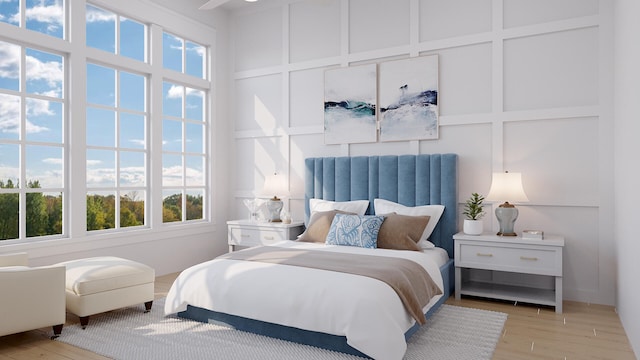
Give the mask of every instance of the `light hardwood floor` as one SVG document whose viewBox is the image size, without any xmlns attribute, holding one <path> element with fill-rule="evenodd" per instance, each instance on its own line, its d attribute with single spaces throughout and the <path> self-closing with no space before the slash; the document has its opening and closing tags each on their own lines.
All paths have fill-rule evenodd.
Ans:
<svg viewBox="0 0 640 360">
<path fill-rule="evenodd" d="M 564 314 L 556 314 L 552 308 L 539 308 L 535 306 L 508 303 L 481 299 L 464 298 L 458 302 L 452 297 L 446 302 L 451 305 L 463 306 L 507 313 L 508 317 L 500 340 L 494 354 L 494 359 L 636 359 L 616 313 L 613 307 L 572 302 L 564 302 Z M 30 359 L 63 360 L 73 359 L 82 360 L 107 359 L 94 353 L 59 342 L 50 340 L 51 329 L 48 328 L 0 337 L 0 360 L 25 360 Z M 156 278 L 156 298 L 164 297 L 177 274 L 171 274 Z M 69 314 L 65 326 L 79 326 L 77 318 Z"/>
</svg>

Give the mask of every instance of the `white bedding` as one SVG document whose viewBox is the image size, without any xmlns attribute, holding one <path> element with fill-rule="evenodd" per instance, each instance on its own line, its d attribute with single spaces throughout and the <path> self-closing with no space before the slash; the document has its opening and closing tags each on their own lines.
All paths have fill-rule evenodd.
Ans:
<svg viewBox="0 0 640 360">
<path fill-rule="evenodd" d="M 404 334 L 416 322 L 405 309 L 401 301 L 393 289 L 381 281 L 366 277 L 316 269 L 247 261 L 215 259 L 194 266 L 182 272 L 174 282 L 167 296 L 164 308 L 167 315 L 186 310 L 188 305 L 267 322 L 346 337 L 348 345 L 375 359 L 402 359 L 406 350 Z M 449 258 L 443 249 L 428 250 L 424 252 L 375 249 L 284 241 L 271 246 L 408 258 L 422 265 L 442 290 L 443 282 L 439 268 Z M 423 309 L 425 313 L 443 295 L 437 295 Z"/>
</svg>

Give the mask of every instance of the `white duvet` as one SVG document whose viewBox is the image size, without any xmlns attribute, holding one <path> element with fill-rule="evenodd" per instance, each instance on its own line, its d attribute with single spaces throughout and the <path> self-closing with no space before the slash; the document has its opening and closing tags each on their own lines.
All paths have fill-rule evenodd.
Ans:
<svg viewBox="0 0 640 360">
<path fill-rule="evenodd" d="M 182 272 L 174 282 L 167 296 L 164 309 L 167 315 L 186 310 L 188 305 L 267 322 L 346 337 L 348 345 L 375 359 L 402 359 L 406 350 L 404 334 L 416 322 L 405 309 L 401 301 L 393 289 L 381 281 L 366 277 L 316 269 L 247 261 L 214 259 L 194 266 Z M 284 241 L 271 246 L 309 249 L 359 254 L 408 258 L 422 265 L 442 290 L 444 286 L 438 264 L 428 252 L 405 251 L 338 246 L 288 241 Z M 443 295 L 438 295 L 423 309 L 425 313 Z"/>
</svg>

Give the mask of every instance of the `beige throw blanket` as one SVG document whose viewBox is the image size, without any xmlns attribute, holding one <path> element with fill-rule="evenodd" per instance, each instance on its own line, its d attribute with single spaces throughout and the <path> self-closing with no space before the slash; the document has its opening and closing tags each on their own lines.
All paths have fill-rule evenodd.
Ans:
<svg viewBox="0 0 640 360">
<path fill-rule="evenodd" d="M 422 325 L 426 322 L 425 316 L 422 310 L 429 302 L 432 297 L 441 294 L 441 290 L 422 266 L 408 259 L 318 251 L 283 248 L 265 246 L 252 248 L 223 255 L 218 258 L 224 259 L 254 261 L 312 268 L 370 277 L 385 282 L 396 292 L 407 310 L 416 321 Z"/>
</svg>

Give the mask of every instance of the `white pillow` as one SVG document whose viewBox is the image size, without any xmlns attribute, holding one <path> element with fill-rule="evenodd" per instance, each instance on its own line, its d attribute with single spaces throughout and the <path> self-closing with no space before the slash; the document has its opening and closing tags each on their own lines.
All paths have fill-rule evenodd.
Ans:
<svg viewBox="0 0 640 360">
<path fill-rule="evenodd" d="M 414 216 L 430 216 L 430 220 L 427 224 L 418 244 L 418 245 L 424 249 L 432 248 L 436 246 L 428 240 L 430 236 L 437 224 L 445 208 L 443 205 L 428 205 L 412 207 L 408 207 L 394 202 L 382 199 L 374 199 L 375 215 L 382 215 L 394 212 L 401 215 Z"/>
<path fill-rule="evenodd" d="M 357 200 L 353 201 L 337 202 L 313 198 L 309 199 L 310 213 L 312 214 L 315 212 L 335 210 L 339 210 L 356 214 L 361 216 L 364 215 L 369 205 L 369 200 Z"/>
</svg>

